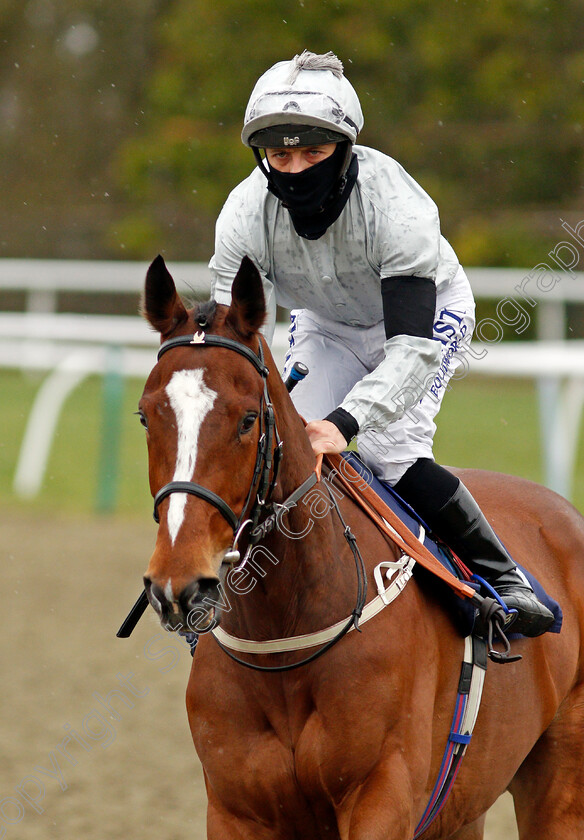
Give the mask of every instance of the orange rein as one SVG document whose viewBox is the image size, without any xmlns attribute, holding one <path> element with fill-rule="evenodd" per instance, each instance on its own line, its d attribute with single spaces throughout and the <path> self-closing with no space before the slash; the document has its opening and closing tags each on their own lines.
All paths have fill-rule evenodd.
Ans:
<svg viewBox="0 0 584 840">
<path fill-rule="evenodd" d="M 457 578 L 442 565 L 364 480 L 356 470 L 340 454 L 326 454 L 327 463 L 335 470 L 335 475 L 349 496 L 360 505 L 381 531 L 387 536 L 406 554 L 447 584 L 460 596 L 471 599 L 476 596 L 475 590 Z M 315 471 L 320 481 L 323 456 L 318 455 Z M 347 474 L 356 477 L 353 483 L 347 478 Z M 354 486 L 359 478 L 359 490 Z"/>
</svg>

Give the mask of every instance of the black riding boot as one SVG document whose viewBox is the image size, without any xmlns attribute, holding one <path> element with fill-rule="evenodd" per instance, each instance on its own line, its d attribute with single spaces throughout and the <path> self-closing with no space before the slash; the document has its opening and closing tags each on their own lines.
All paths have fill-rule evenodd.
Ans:
<svg viewBox="0 0 584 840">
<path fill-rule="evenodd" d="M 442 467 L 428 459 L 419 459 L 405 474 L 395 487 L 396 491 L 415 508 L 438 537 L 446 542 L 476 574 L 482 577 L 494 588 L 509 608 L 517 610 L 518 615 L 512 626 L 512 631 L 527 636 L 537 636 L 545 632 L 554 621 L 554 616 L 537 598 L 531 587 L 521 574 L 489 524 L 474 498 L 462 482 Z"/>
</svg>

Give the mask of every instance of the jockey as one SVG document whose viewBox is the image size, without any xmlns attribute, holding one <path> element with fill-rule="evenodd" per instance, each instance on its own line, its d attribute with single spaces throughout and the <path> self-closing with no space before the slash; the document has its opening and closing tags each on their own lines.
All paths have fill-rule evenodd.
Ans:
<svg viewBox="0 0 584 840">
<path fill-rule="evenodd" d="M 512 628 L 523 635 L 538 636 L 553 623 L 553 614 L 542 605 L 498 539 L 470 492 L 458 478 L 433 460 L 434 420 L 453 372 L 460 367 L 474 327 L 474 302 L 469 282 L 450 244 L 441 235 L 437 209 L 433 201 L 396 161 L 378 151 L 354 144 L 364 122 L 358 96 L 344 75 L 342 63 L 331 52 L 321 56 L 306 51 L 290 61 L 278 62 L 259 78 L 246 109 L 241 140 L 253 150 L 258 168 L 230 194 L 217 221 L 215 252 L 210 264 L 216 302 L 230 305 L 232 281 L 245 254 L 253 260 L 262 277 L 269 316 L 265 329 L 268 339 L 274 327 L 276 303 L 291 310 L 290 342 L 284 377 L 297 359 L 308 365 L 310 373 L 291 394 L 298 411 L 308 422 L 306 429 L 315 454 L 342 452 L 356 435 L 360 457 L 381 480 L 390 484 L 470 567 L 493 586 L 508 605 L 519 613 Z"/>
</svg>

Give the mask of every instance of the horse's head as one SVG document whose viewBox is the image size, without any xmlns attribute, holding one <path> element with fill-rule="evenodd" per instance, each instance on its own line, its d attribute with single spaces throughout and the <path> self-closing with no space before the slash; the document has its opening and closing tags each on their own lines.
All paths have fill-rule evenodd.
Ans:
<svg viewBox="0 0 584 840">
<path fill-rule="evenodd" d="M 144 579 L 148 599 L 167 629 L 193 629 L 193 615 L 198 630 L 218 619 L 210 602 L 218 600 L 219 571 L 227 550 L 232 546 L 235 531 L 252 510 L 267 478 L 272 479 L 271 457 L 276 446 L 267 422 L 267 369 L 263 363 L 264 347 L 269 364 L 273 360 L 258 333 L 266 314 L 261 277 L 251 261 L 245 257 L 233 285 L 231 306 L 216 305 L 211 301 L 187 311 L 161 256 L 148 269 L 143 312 L 152 326 L 162 335 L 158 362 L 147 380 L 139 406 L 140 419 L 147 431 L 150 488 L 155 500 L 155 516 L 159 522 L 156 546 Z"/>
</svg>

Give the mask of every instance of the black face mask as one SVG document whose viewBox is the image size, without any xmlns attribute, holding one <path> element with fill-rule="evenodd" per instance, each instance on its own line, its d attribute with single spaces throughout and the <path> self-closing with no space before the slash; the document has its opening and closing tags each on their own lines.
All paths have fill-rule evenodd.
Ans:
<svg viewBox="0 0 584 840">
<path fill-rule="evenodd" d="M 349 197 L 358 175 L 358 159 L 353 153 L 348 170 L 343 178 L 339 177 L 348 150 L 346 143 L 339 143 L 331 156 L 299 173 L 282 173 L 269 166 L 269 173 L 261 167 L 268 179 L 268 187 L 283 203 L 290 213 L 296 232 L 302 237 L 313 240 L 321 237 L 340 215 Z"/>
<path fill-rule="evenodd" d="M 272 190 L 289 210 L 300 217 L 307 217 L 322 211 L 339 181 L 340 170 L 346 154 L 345 144 L 339 143 L 331 156 L 298 173 L 289 173 L 281 172 L 269 165 L 270 176 L 269 180 L 274 189 Z"/>
</svg>

